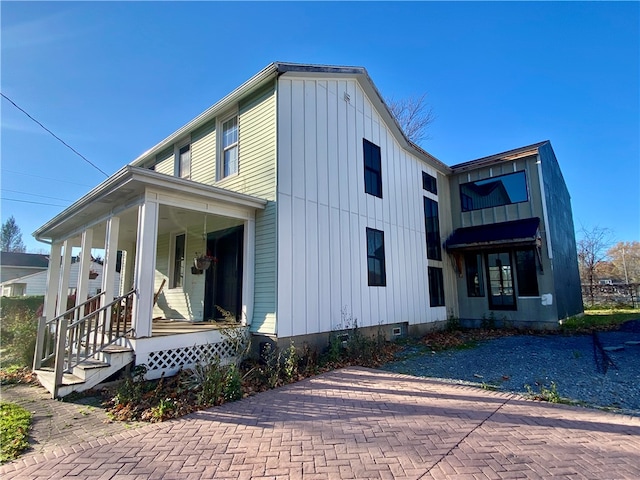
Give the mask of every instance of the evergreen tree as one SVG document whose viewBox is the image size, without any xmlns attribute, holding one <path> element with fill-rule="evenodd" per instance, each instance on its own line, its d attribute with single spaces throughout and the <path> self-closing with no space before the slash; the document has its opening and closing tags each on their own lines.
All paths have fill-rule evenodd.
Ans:
<svg viewBox="0 0 640 480">
<path fill-rule="evenodd" d="M 6 252 L 15 252 L 22 253 L 26 252 L 26 247 L 22 240 L 22 233 L 13 216 L 11 216 L 2 224 L 0 236 L 0 250 Z"/>
</svg>

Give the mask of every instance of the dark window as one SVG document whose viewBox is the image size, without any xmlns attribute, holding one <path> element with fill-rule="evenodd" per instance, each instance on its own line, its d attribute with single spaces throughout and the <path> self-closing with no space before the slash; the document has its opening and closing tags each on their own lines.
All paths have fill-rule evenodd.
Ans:
<svg viewBox="0 0 640 480">
<path fill-rule="evenodd" d="M 181 178 L 190 178 L 191 158 L 190 149 L 190 145 L 186 145 L 181 147 L 179 151 L 178 164 L 178 176 Z"/>
<path fill-rule="evenodd" d="M 425 222 L 427 251 L 427 258 L 435 260 L 442 260 L 441 247 L 441 243 L 439 227 L 438 202 L 424 197 L 424 208 Z"/>
<path fill-rule="evenodd" d="M 422 177 L 423 189 L 437 195 L 437 182 L 436 178 L 430 175 L 425 172 L 422 172 Z"/>
<path fill-rule="evenodd" d="M 464 258 L 466 274 L 467 292 L 469 297 L 484 297 L 484 283 L 481 268 L 481 255 L 477 253 L 466 253 Z"/>
<path fill-rule="evenodd" d="M 365 187 L 365 192 L 380 198 L 382 198 L 381 156 L 380 147 L 363 138 L 364 175 Z"/>
<path fill-rule="evenodd" d="M 526 250 L 518 250 L 515 252 L 516 258 L 516 269 L 518 292 L 519 296 L 538 296 L 539 294 L 537 278 L 537 272 L 535 254 L 534 249 L 528 249 Z"/>
<path fill-rule="evenodd" d="M 512 310 L 516 308 L 515 303 L 515 298 L 513 286 L 513 277 L 510 257 L 509 252 L 488 253 L 486 257 L 489 296 L 489 305 L 491 309 L 497 309 Z"/>
<path fill-rule="evenodd" d="M 368 278 L 368 286 L 386 286 L 384 242 L 384 233 L 378 230 L 367 228 L 366 230 L 367 242 L 367 256 Z"/>
<path fill-rule="evenodd" d="M 461 184 L 460 189 L 461 205 L 462 211 L 467 211 L 485 208 L 488 208 L 528 201 L 528 195 L 526 183 L 526 176 L 524 171 L 519 171 L 514 173 Z"/>
<path fill-rule="evenodd" d="M 186 238 L 185 234 L 180 234 L 175 236 L 174 261 L 174 266 L 172 282 L 171 287 L 173 288 L 182 287 L 183 285 L 184 272 L 185 260 L 185 242 Z"/>
<path fill-rule="evenodd" d="M 432 267 L 428 267 L 429 294 L 430 296 L 430 307 L 445 306 L 444 292 L 443 271 L 441 268 Z"/>
</svg>

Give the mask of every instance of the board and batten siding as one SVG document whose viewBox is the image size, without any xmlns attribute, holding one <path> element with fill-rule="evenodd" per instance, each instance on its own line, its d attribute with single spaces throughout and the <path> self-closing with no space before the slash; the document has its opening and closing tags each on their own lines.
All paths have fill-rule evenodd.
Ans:
<svg viewBox="0 0 640 480">
<path fill-rule="evenodd" d="M 446 307 L 429 308 L 422 179 L 422 171 L 438 176 L 436 170 L 401 148 L 356 80 L 279 77 L 278 94 L 278 333 L 279 338 L 325 332 L 346 327 L 347 322 L 357 320 L 358 326 L 373 326 L 403 322 L 414 324 L 446 319 Z M 386 287 L 369 287 L 367 277 L 366 227 L 384 231 L 386 275 Z M 366 194 L 364 190 L 363 137 L 381 147 L 383 199 Z"/>
</svg>

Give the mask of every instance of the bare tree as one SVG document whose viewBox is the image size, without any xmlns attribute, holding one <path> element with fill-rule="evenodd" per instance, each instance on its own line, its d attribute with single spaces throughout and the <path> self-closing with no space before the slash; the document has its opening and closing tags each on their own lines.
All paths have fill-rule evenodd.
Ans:
<svg viewBox="0 0 640 480">
<path fill-rule="evenodd" d="M 15 252 L 22 253 L 26 252 L 26 246 L 23 244 L 21 231 L 16 222 L 14 217 L 10 216 L 2 225 L 0 235 L 0 250 L 6 252 Z"/>
<path fill-rule="evenodd" d="M 579 267 L 582 284 L 588 286 L 588 290 L 590 303 L 593 306 L 595 302 L 594 288 L 597 278 L 597 268 L 607 259 L 607 251 L 612 242 L 612 232 L 607 228 L 596 226 L 590 229 L 582 227 L 580 231 L 581 237 L 577 244 Z"/>
<path fill-rule="evenodd" d="M 434 121 L 435 117 L 432 108 L 426 103 L 426 93 L 419 96 L 416 95 L 397 100 L 392 98 L 386 99 L 387 105 L 397 121 L 407 138 L 414 143 L 418 144 L 423 140 L 428 139 L 427 128 Z"/>
</svg>

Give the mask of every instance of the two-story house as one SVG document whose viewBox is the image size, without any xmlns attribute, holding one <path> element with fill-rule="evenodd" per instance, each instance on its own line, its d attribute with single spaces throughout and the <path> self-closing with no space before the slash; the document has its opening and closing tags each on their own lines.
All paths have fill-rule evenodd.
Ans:
<svg viewBox="0 0 640 480">
<path fill-rule="evenodd" d="M 104 249 L 104 282 L 100 300 L 102 320 L 90 319 L 100 340 L 133 348 L 136 364 L 147 365 L 149 379 L 190 366 L 205 354 L 228 355 L 230 346 L 218 327 L 231 321 L 247 328 L 258 341 L 322 343 L 331 332 L 356 323 L 359 328 L 380 330 L 389 337 L 425 331 L 445 322 L 449 316 L 476 321 L 494 310 L 509 313 L 509 320 L 554 326 L 560 318 L 579 313 L 571 283 L 561 289 L 553 268 L 576 261 L 569 198 L 548 142 L 527 148 L 526 160 L 515 160 L 510 153 L 451 168 L 406 139 L 364 68 L 273 63 L 181 128 L 109 178 L 33 233 L 37 238 L 51 243 L 51 257 L 63 260 L 50 263 L 43 330 L 54 336 L 70 326 L 57 324 L 65 318 L 78 329 L 86 312 L 85 271 L 78 282 L 78 309 L 67 313 L 56 299 L 69 289 L 67 251 L 80 246 L 82 266 L 93 248 Z M 475 233 L 474 227 L 496 223 L 508 227 L 511 220 L 528 235 L 521 245 L 503 232 L 506 245 L 484 240 L 488 230 Z M 112 288 L 118 251 L 123 259 L 121 291 Z M 59 369 L 71 371 L 73 362 L 58 359 Z M 520 273 L 535 266 L 536 290 L 530 273 Z M 60 351 L 74 352 L 70 339 Z M 557 296 L 571 297 L 566 309 Z M 53 356 L 46 348 L 36 358 Z"/>
</svg>

